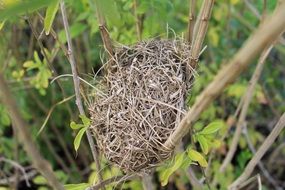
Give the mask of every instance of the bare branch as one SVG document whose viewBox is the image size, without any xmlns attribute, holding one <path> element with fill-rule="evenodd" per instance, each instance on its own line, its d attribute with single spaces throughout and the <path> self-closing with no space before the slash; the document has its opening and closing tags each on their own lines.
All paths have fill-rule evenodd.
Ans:
<svg viewBox="0 0 285 190">
<path fill-rule="evenodd" d="M 60 3 L 63 22 L 67 39 L 68 49 L 68 56 L 72 71 L 73 77 L 74 87 L 76 99 L 76 104 L 78 108 L 81 115 L 85 115 L 85 113 L 82 102 L 80 94 L 80 83 L 77 71 L 75 58 L 74 55 L 73 51 L 73 47 L 71 39 L 67 17 L 64 2 L 63 0 Z M 101 169 L 100 168 L 99 155 L 96 149 L 95 144 L 90 131 L 88 128 L 86 131 L 87 138 L 92 152 L 93 158 L 95 161 L 96 168 L 98 172 L 99 176 L 99 182 L 102 181 Z"/>
<path fill-rule="evenodd" d="M 196 10 L 195 12 L 196 4 L 196 0 L 190 0 L 189 3 L 190 3 L 189 10 L 189 14 L 188 29 L 186 39 L 189 43 L 190 44 L 192 43 L 193 39 L 194 28 L 196 21 Z"/>
<path fill-rule="evenodd" d="M 236 129 L 233 140 L 231 144 L 230 148 L 225 158 L 221 167 L 220 168 L 220 172 L 224 172 L 227 166 L 231 161 L 236 151 L 237 147 L 245 121 L 245 120 L 250 102 L 251 102 L 255 87 L 259 79 L 265 63 L 265 61 L 270 52 L 272 48 L 272 46 L 270 46 L 270 47 L 263 51 L 263 52 L 258 63 L 250 81 L 243 99 L 243 104 L 242 106 L 240 115 L 238 120 Z"/>
<path fill-rule="evenodd" d="M 194 69 L 197 65 L 199 57 L 202 47 L 207 30 L 208 26 L 208 22 L 211 16 L 212 9 L 214 4 L 214 0 L 204 0 L 202 7 L 199 13 L 198 19 L 195 25 L 194 29 L 194 33 L 192 37 L 193 38 L 191 46 L 191 55 L 190 64 Z"/>
<path fill-rule="evenodd" d="M 249 39 L 245 44 L 243 48 L 239 50 L 230 63 L 223 68 L 219 72 L 214 79 L 200 95 L 197 99 L 192 108 L 190 109 L 177 128 L 168 139 L 163 146 L 167 149 L 173 149 L 179 142 L 188 131 L 193 124 L 199 117 L 200 115 L 218 95 L 222 93 L 226 86 L 233 82 L 239 75 L 250 63 L 263 49 L 274 42 L 278 37 L 285 29 L 285 19 L 279 19 L 285 17 L 285 3 L 282 3 L 277 9 L 272 16 L 267 19 Z"/>
<path fill-rule="evenodd" d="M 58 181 L 53 171 L 51 166 L 41 155 L 32 139 L 30 132 L 28 131 L 28 127 L 26 123 L 23 119 L 17 107 L 15 100 L 13 99 L 9 89 L 1 73 L 0 74 L 0 95 L 2 102 L 6 107 L 13 121 L 13 125 L 15 132 L 16 130 L 20 141 L 24 146 L 24 148 L 28 155 L 29 155 L 34 166 L 47 180 L 50 185 L 55 189 L 60 190 L 64 190 L 64 188 L 62 184 Z"/>
<path fill-rule="evenodd" d="M 258 162 L 260 161 L 263 156 L 268 150 L 275 140 L 279 135 L 285 126 L 285 112 L 284 112 L 272 131 L 271 132 L 267 138 L 265 140 L 256 153 L 251 160 L 250 160 L 242 174 L 239 177 L 239 178 L 234 181 L 229 187 L 230 190 L 234 190 L 238 189 L 240 184 L 244 182 L 250 176 Z"/>
</svg>

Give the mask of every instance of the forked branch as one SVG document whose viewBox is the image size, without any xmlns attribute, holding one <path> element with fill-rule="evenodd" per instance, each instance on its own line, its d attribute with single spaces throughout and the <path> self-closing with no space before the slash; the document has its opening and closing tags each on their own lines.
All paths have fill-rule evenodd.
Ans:
<svg viewBox="0 0 285 190">
<path fill-rule="evenodd" d="M 200 95 L 197 99 L 192 107 L 185 116 L 182 120 L 177 128 L 168 139 L 164 144 L 165 149 L 173 149 L 179 142 L 188 132 L 190 128 L 199 117 L 200 115 L 210 104 L 218 95 L 222 93 L 226 86 L 233 82 L 239 75 L 250 63 L 263 49 L 273 43 L 282 33 L 285 29 L 285 19 L 280 19 L 285 17 L 285 3 L 281 3 L 281 4 L 276 10 L 271 17 L 268 18 L 264 23 L 260 25 L 256 32 L 252 35 L 244 45 L 237 53 L 229 64 L 222 69 L 220 71 L 213 80 Z"/>
</svg>

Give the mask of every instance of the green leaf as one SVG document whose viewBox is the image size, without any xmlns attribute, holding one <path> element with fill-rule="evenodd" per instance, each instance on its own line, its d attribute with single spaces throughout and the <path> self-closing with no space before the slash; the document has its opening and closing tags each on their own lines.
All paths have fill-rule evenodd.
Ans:
<svg viewBox="0 0 285 190">
<path fill-rule="evenodd" d="M 44 185 L 47 184 L 47 181 L 43 176 L 39 175 L 37 176 L 33 179 L 33 183 L 40 185 Z"/>
<path fill-rule="evenodd" d="M 89 127 L 91 122 L 91 120 L 84 115 L 79 115 L 79 116 L 81 119 L 85 127 Z"/>
<path fill-rule="evenodd" d="M 203 135 L 212 134 L 218 131 L 224 124 L 224 122 L 222 121 L 217 121 L 213 122 L 209 124 L 200 132 L 198 133 L 201 134 L 205 134 Z"/>
<path fill-rule="evenodd" d="M 163 186 L 167 185 L 169 177 L 178 169 L 179 169 L 182 164 L 183 164 L 184 156 L 184 152 L 180 153 L 178 153 L 175 157 L 173 165 L 169 168 L 168 168 L 162 172 L 161 179 L 161 185 Z"/>
<path fill-rule="evenodd" d="M 70 127 L 74 130 L 76 130 L 84 127 L 84 125 L 80 124 L 76 124 L 76 123 L 72 121 L 70 124 Z"/>
<path fill-rule="evenodd" d="M 196 151 L 192 149 L 189 149 L 188 151 L 188 155 L 191 160 L 196 161 L 203 167 L 207 167 L 208 163 L 207 162 L 203 156 L 203 155 Z"/>
<path fill-rule="evenodd" d="M 31 61 L 27 61 L 23 63 L 23 67 L 27 68 L 27 70 L 32 70 L 30 69 L 38 68 L 38 64 L 34 63 L 36 62 Z"/>
<path fill-rule="evenodd" d="M 27 0 L 23 1 L 20 1 L 9 6 L 6 6 L 5 8 L 0 11 L 0 21 L 5 21 L 3 20 L 14 18 L 20 15 L 26 14 L 26 13 L 35 11 L 39 9 L 47 6 L 54 2 L 56 0 Z"/>
<path fill-rule="evenodd" d="M 52 24 L 58 9 L 59 5 L 59 1 L 58 0 L 53 2 L 48 6 L 48 7 L 46 11 L 46 13 L 44 21 L 44 28 L 46 35 L 48 35 L 50 31 Z"/>
<path fill-rule="evenodd" d="M 84 127 L 83 129 L 82 127 L 76 136 L 74 140 L 74 148 L 76 151 L 76 153 L 80 145 L 81 141 L 82 138 L 84 134 L 87 129 L 87 127 Z"/>
<path fill-rule="evenodd" d="M 67 190 L 84 190 L 90 186 L 88 183 L 82 183 L 78 184 L 68 184 L 64 185 L 64 188 Z"/>
<path fill-rule="evenodd" d="M 6 21 L 2 21 L 1 23 L 0 21 L 0 32 L 4 26 L 5 22 Z"/>
<path fill-rule="evenodd" d="M 208 154 L 209 150 L 208 140 L 202 135 L 200 134 L 201 135 L 196 135 L 197 140 L 199 143 L 202 150 L 204 154 Z"/>
</svg>

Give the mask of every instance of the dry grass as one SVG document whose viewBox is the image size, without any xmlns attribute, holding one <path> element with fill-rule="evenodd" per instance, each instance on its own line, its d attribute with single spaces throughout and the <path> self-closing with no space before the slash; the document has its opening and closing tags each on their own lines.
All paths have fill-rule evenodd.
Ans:
<svg viewBox="0 0 285 190">
<path fill-rule="evenodd" d="M 180 39 L 175 40 L 152 40 L 138 43 L 130 47 L 125 46 L 117 48 L 112 65 L 108 66 L 109 71 L 100 82 L 97 86 L 102 92 L 97 91 L 94 96 L 90 110 L 92 121 L 92 130 L 97 140 L 98 146 L 108 160 L 121 168 L 124 172 L 146 172 L 150 169 L 171 156 L 173 151 L 164 149 L 163 144 L 178 125 L 185 112 L 185 104 L 186 94 L 190 88 L 191 80 L 186 83 L 185 78 L 186 74 L 191 76 L 195 73 L 189 65 L 189 61 L 190 49 L 189 45 Z"/>
</svg>

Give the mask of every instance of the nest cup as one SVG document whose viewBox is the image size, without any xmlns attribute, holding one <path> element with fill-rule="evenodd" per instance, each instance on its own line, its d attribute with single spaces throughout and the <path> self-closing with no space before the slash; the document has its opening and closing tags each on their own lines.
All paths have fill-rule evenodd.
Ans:
<svg viewBox="0 0 285 190">
<path fill-rule="evenodd" d="M 98 146 L 108 160 L 126 172 L 137 172 L 135 173 L 147 172 L 152 168 L 171 156 L 173 151 L 164 148 L 163 144 L 168 138 L 178 125 L 185 112 L 185 103 L 186 95 L 190 88 L 186 80 L 186 75 L 193 76 L 194 71 L 189 65 L 190 48 L 188 44 L 179 38 L 174 40 L 153 40 L 140 42 L 129 47 L 123 46 L 117 48 L 113 60 L 106 63 L 108 70 L 107 74 L 102 78 L 97 86 L 98 88 L 92 98 L 92 103 L 89 109 L 91 114 L 92 124 L 91 129 L 96 138 Z"/>
</svg>

